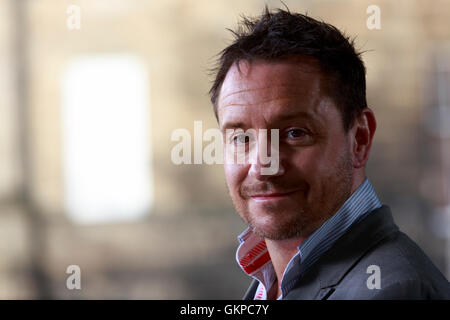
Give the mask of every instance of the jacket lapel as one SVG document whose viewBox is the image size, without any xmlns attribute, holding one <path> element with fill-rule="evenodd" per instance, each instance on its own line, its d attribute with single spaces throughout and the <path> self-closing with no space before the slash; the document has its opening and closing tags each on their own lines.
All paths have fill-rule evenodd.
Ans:
<svg viewBox="0 0 450 320">
<path fill-rule="evenodd" d="M 292 290 L 283 299 L 326 299 L 333 294 L 334 288 L 350 271 L 369 250 L 375 246 L 382 240 L 391 234 L 398 231 L 398 227 L 394 223 L 389 207 L 384 206 L 373 211 L 357 224 L 353 226 L 339 239 L 336 242 L 298 281 Z"/>
<path fill-rule="evenodd" d="M 242 299 L 245 300 L 253 300 L 259 283 L 257 280 L 253 279 L 253 280 L 250 285 Z"/>
</svg>

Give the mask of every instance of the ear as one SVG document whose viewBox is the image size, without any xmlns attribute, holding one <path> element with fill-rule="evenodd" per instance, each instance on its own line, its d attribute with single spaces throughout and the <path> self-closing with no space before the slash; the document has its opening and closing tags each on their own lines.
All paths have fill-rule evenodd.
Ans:
<svg viewBox="0 0 450 320">
<path fill-rule="evenodd" d="M 350 131 L 352 140 L 352 160 L 354 168 L 359 168 L 364 167 L 368 159 L 371 147 L 374 134 L 376 130 L 376 121 L 375 116 L 373 112 L 370 108 L 365 108 L 356 118 L 352 127 Z"/>
</svg>

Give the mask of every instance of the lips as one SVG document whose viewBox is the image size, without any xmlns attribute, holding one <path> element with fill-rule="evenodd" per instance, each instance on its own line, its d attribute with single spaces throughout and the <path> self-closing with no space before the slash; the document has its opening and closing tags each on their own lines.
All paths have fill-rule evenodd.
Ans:
<svg viewBox="0 0 450 320">
<path fill-rule="evenodd" d="M 280 192 L 273 193 L 269 193 L 257 194 L 251 196 L 252 199 L 260 201 L 275 200 L 284 198 L 292 194 L 297 191 L 293 191 L 289 192 L 278 193 Z"/>
</svg>

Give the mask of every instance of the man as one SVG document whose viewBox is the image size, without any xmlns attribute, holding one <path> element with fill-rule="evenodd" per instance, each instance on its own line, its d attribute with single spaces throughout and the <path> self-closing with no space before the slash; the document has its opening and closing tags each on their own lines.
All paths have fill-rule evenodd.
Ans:
<svg viewBox="0 0 450 320">
<path fill-rule="evenodd" d="M 366 176 L 364 167 L 368 159 L 376 124 L 374 113 L 367 106 L 365 95 L 365 68 L 351 41 L 334 27 L 306 16 L 282 10 L 271 12 L 266 9 L 262 16 L 254 20 L 245 18 L 239 30 L 234 33 L 236 40 L 222 52 L 218 63 L 217 74 L 210 93 L 216 116 L 225 138 L 225 148 L 241 146 L 248 155 L 244 163 L 226 162 L 224 166 L 228 188 L 235 208 L 249 227 L 239 238 L 240 242 L 236 257 L 241 268 L 254 279 L 243 299 L 450 299 L 450 284 L 417 245 L 394 224 L 389 207 L 382 205 Z M 276 173 L 264 174 L 263 170 L 270 165 L 258 156 L 255 161 L 249 161 L 251 152 L 260 156 L 264 139 L 249 135 L 250 129 L 278 130 L 278 149 L 278 153 Z"/>
</svg>

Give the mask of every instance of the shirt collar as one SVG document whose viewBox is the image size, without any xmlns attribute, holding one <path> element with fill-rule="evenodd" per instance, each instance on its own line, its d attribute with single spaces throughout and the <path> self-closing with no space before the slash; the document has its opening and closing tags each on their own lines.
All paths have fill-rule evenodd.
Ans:
<svg viewBox="0 0 450 320">
<path fill-rule="evenodd" d="M 286 268 L 282 278 L 281 288 L 284 296 L 292 287 L 299 276 L 305 272 L 316 262 L 319 257 L 333 245 L 335 241 L 347 231 L 350 226 L 357 222 L 370 212 L 382 206 L 369 180 L 366 178 L 353 194 L 349 197 L 340 209 L 299 245 L 297 254 L 291 259 Z M 260 237 L 248 227 L 245 231 L 241 233 L 238 237 L 240 244 L 236 252 L 236 259 L 238 264 L 244 272 L 260 282 L 255 298 L 265 299 L 267 290 L 268 292 L 276 280 L 276 277 L 264 239 Z"/>
</svg>

